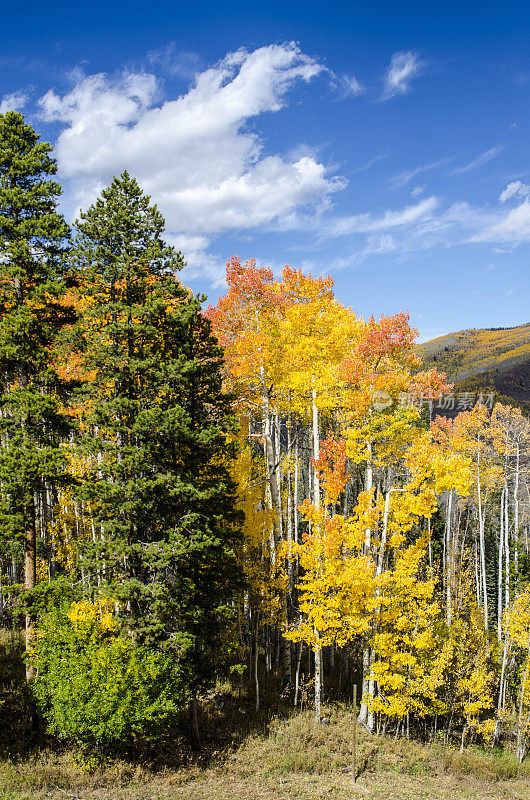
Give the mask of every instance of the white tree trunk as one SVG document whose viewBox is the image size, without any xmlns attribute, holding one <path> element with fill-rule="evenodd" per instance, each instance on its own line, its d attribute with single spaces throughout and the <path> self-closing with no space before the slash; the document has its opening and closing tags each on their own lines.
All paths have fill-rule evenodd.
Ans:
<svg viewBox="0 0 530 800">
<path fill-rule="evenodd" d="M 453 570 L 452 555 L 452 537 L 451 533 L 452 529 L 452 514 L 453 490 L 451 489 L 449 493 L 447 508 L 446 531 L 445 529 L 446 541 L 446 570 L 445 574 L 446 578 L 446 612 L 447 624 L 451 625 L 452 609 L 452 598 L 451 594 L 452 588 L 452 574 Z"/>
<path fill-rule="evenodd" d="M 503 511 L 504 503 L 504 486 L 501 496 L 501 502 L 499 520 L 499 540 L 498 563 L 498 586 L 497 613 L 498 617 L 497 624 L 497 630 L 499 641 L 501 640 L 502 634 L 503 597 L 503 563 L 504 559 L 503 555 L 504 545 L 504 515 Z"/>
<path fill-rule="evenodd" d="M 506 484 L 503 490 L 504 504 L 504 523 L 505 545 L 505 607 L 508 608 L 510 603 L 510 545 L 509 528 L 508 505 L 508 486 Z"/>
<path fill-rule="evenodd" d="M 314 678 L 315 682 L 315 691 L 314 714 L 315 723 L 319 724 L 321 719 L 321 659 L 322 653 L 318 631 L 315 628 L 315 634 L 316 638 L 314 648 L 315 670 L 315 674 Z"/>
<path fill-rule="evenodd" d="M 318 419 L 318 409 L 316 403 L 316 390 L 312 389 L 312 432 L 313 454 L 313 459 L 316 460 L 320 457 L 320 443 Z M 320 486 L 318 472 L 316 466 L 313 464 L 313 503 L 316 507 L 320 507 Z"/>
<path fill-rule="evenodd" d="M 484 624 L 486 631 L 488 628 L 488 607 L 487 584 L 485 548 L 484 514 L 482 504 L 480 461 L 480 440 L 478 444 L 477 469 L 477 488 L 478 510 L 479 532 L 480 567 L 482 587 L 483 615 L 484 619 Z"/>
</svg>

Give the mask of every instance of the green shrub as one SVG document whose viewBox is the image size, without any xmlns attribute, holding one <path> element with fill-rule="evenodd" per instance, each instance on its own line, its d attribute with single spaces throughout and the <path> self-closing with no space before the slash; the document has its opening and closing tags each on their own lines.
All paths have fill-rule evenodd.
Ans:
<svg viewBox="0 0 530 800">
<path fill-rule="evenodd" d="M 35 699 L 50 733 L 83 746 L 115 747 L 119 745 L 127 747 L 136 741 L 154 738 L 169 724 L 186 699 L 182 679 L 174 660 L 166 654 L 135 645 L 130 639 L 120 634 L 108 603 L 77 602 L 69 608 L 44 615 L 39 628 L 38 638 L 30 656 L 36 670 L 33 688 Z"/>
</svg>

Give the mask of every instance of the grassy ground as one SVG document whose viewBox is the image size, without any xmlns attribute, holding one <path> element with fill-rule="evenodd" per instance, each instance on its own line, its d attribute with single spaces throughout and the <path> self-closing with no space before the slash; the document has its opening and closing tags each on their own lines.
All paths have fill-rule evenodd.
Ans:
<svg viewBox="0 0 530 800">
<path fill-rule="evenodd" d="M 349 776 L 325 775 L 317 776 L 288 776 L 277 779 L 256 777 L 252 780 L 236 780 L 209 772 L 194 780 L 188 780 L 175 787 L 174 780 L 136 784 L 121 788 L 94 785 L 89 789 L 76 788 L 70 791 L 52 788 L 32 793 L 4 789 L 0 796 L 4 800 L 20 800 L 28 798 L 62 798 L 69 797 L 90 800 L 204 800 L 316 800 L 320 798 L 332 798 L 336 800 L 356 800 L 363 797 L 378 800 L 474 800 L 486 798 L 522 800 L 530 797 L 529 788 L 522 783 L 501 783 L 494 786 L 483 782 L 467 779 L 459 779 L 449 776 L 423 779 L 386 774 L 370 779 L 366 777 L 354 784 Z"/>
<path fill-rule="evenodd" d="M 312 800 L 319 798 L 338 800 L 365 798 L 392 800 L 469 800 L 479 798 L 506 798 L 530 800 L 530 765 L 519 766 L 511 754 L 495 755 L 472 747 L 462 754 L 453 749 L 361 734 L 358 747 L 357 782 L 353 781 L 351 743 L 351 712 L 345 708 L 328 711 L 329 724 L 315 727 L 310 714 L 295 715 L 287 719 L 274 718 L 268 725 L 241 725 L 241 715 L 236 710 L 220 713 L 211 710 L 202 721 L 204 732 L 211 731 L 200 757 L 188 755 L 188 762 L 154 768 L 124 761 L 114 761 L 96 770 L 70 752 L 54 752 L 48 749 L 24 758 L 6 758 L 0 766 L 0 800 L 58 800 L 70 797 L 86 800 Z M 241 730 L 236 738 L 226 733 L 237 730 Z"/>
<path fill-rule="evenodd" d="M 471 746 L 462 755 L 455 749 L 387 737 L 372 736 L 362 729 L 359 733 L 355 783 L 352 768 L 352 707 L 338 704 L 323 710 L 328 724 L 314 726 L 311 712 L 293 713 L 291 708 L 272 704 L 277 692 L 270 692 L 270 705 L 256 715 L 251 698 L 232 699 L 219 711 L 213 702 L 203 704 L 199 721 L 203 745 L 199 754 L 190 752 L 189 721 L 186 714 L 178 727 L 153 746 L 139 747 L 130 758 L 98 760 L 64 748 L 42 735 L 38 740 L 28 732 L 28 701 L 22 657 L 22 642 L 0 633 L 0 800 L 153 800 L 301 800 L 370 798 L 377 800 L 466 800 L 488 798 L 530 800 L 530 758 L 520 766 L 508 750 L 497 753 Z"/>
</svg>

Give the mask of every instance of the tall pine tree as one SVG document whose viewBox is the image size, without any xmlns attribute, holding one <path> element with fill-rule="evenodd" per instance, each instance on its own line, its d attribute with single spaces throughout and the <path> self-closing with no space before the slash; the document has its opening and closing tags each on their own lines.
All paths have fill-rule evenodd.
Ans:
<svg viewBox="0 0 530 800">
<path fill-rule="evenodd" d="M 0 117 L 0 437 L 0 523 L 3 533 L 12 541 L 22 541 L 25 551 L 25 587 L 30 590 L 35 586 L 37 557 L 36 517 L 46 518 L 53 499 L 54 484 L 65 477 L 66 465 L 60 443 L 67 430 L 67 422 L 61 411 L 56 393 L 58 382 L 51 366 L 50 353 L 58 331 L 71 318 L 67 307 L 61 302 L 69 229 L 56 207 L 61 188 L 51 177 L 56 174 L 57 166 L 51 155 L 52 145 L 40 141 L 37 134 L 18 112 L 8 112 Z M 26 620 L 27 641 L 32 638 L 33 616 L 28 613 Z"/>
<path fill-rule="evenodd" d="M 229 604 L 238 578 L 233 548 L 238 529 L 233 486 L 229 470 L 233 452 L 230 435 L 234 424 L 229 397 L 223 393 L 221 379 L 222 355 L 196 298 L 178 282 L 175 274 L 183 265 L 182 256 L 163 242 L 164 218 L 132 178 L 125 171 L 78 220 L 73 253 L 81 289 L 82 325 L 86 346 L 84 365 L 87 377 L 84 399 L 87 454 L 98 453 L 83 490 L 96 518 L 97 533 L 84 548 L 84 569 L 93 584 L 106 589 L 118 602 L 126 627 L 137 642 L 174 651 L 188 673 L 191 688 L 197 687 L 211 668 L 229 613 Z"/>
</svg>

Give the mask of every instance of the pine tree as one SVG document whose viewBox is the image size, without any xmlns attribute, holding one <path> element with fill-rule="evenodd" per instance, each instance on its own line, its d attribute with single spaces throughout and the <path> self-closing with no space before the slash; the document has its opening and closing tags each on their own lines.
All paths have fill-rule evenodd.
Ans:
<svg viewBox="0 0 530 800">
<path fill-rule="evenodd" d="M 8 112 L 0 117 L 0 429 L 1 436 L 0 461 L 0 523 L 4 533 L 12 540 L 25 542 L 25 587 L 30 590 L 35 587 L 37 555 L 36 526 L 37 506 L 47 509 L 46 498 L 52 497 L 54 484 L 65 477 L 66 469 L 64 455 L 60 445 L 68 427 L 57 397 L 58 380 L 51 366 L 51 349 L 58 332 L 71 317 L 67 306 L 60 300 L 64 289 L 65 259 L 70 230 L 56 208 L 61 189 L 58 183 L 50 179 L 57 171 L 56 161 L 50 156 L 52 145 L 43 142 L 19 112 Z M 26 620 L 26 640 L 32 639 L 33 616 L 28 613 Z"/>
<path fill-rule="evenodd" d="M 183 265 L 182 256 L 163 242 L 164 218 L 132 178 L 124 171 L 77 222 L 73 258 L 78 270 L 83 312 L 82 326 L 86 344 L 84 367 L 88 378 L 84 398 L 87 453 L 99 454 L 83 489 L 94 510 L 97 533 L 85 548 L 84 567 L 93 587 L 98 584 L 117 601 L 126 627 L 137 643 L 172 650 L 186 667 L 193 690 L 212 668 L 212 654 L 226 628 L 230 599 L 238 581 L 233 547 L 237 534 L 237 515 L 230 467 L 234 455 L 231 398 L 222 391 L 222 354 L 200 309 L 201 297 L 194 297 L 174 276 Z"/>
</svg>

